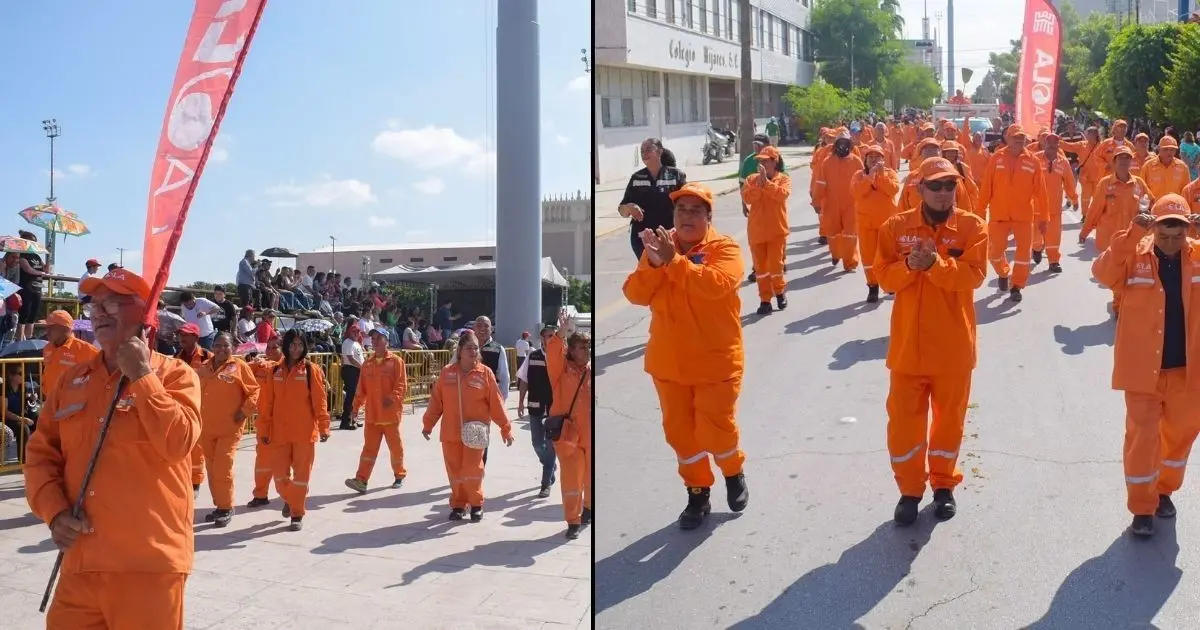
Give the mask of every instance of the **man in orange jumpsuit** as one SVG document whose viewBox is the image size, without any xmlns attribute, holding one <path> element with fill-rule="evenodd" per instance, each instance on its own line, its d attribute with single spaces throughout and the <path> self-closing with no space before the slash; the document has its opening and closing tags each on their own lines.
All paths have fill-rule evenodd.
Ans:
<svg viewBox="0 0 1200 630">
<path fill-rule="evenodd" d="M 562 469 L 562 503 L 567 524 L 566 539 L 577 539 L 581 527 L 591 524 L 593 518 L 592 473 L 593 466 L 591 405 L 586 404 L 593 396 L 593 375 L 590 369 L 591 339 L 586 333 L 575 331 L 574 319 L 568 316 L 564 308 L 560 316 L 557 332 L 547 338 L 545 355 L 547 371 L 553 390 L 551 415 L 566 418 L 560 437 L 553 444 Z"/>
<path fill-rule="evenodd" d="M 980 214 L 977 208 L 979 189 L 969 165 L 963 158 L 965 151 L 962 145 L 952 140 L 946 140 L 940 144 L 941 156 L 951 162 L 962 177 L 960 181 L 959 188 L 956 192 L 956 207 L 969 211 L 976 214 Z"/>
<path fill-rule="evenodd" d="M 821 180 L 817 182 L 815 206 L 820 208 L 820 224 L 824 226 L 823 233 L 828 236 L 828 248 L 833 266 L 841 262 L 846 273 L 854 271 L 858 265 L 857 239 L 854 203 L 850 190 L 852 176 L 863 169 L 863 162 L 852 150 L 852 142 L 848 133 L 841 133 L 834 142 L 832 154 L 822 164 Z"/>
<path fill-rule="evenodd" d="M 1012 300 L 1018 303 L 1022 298 L 1021 290 L 1026 286 L 1030 271 L 1034 230 L 1046 232 L 1049 219 L 1045 179 L 1036 159 L 1026 148 L 1028 137 L 1019 125 L 1011 125 L 1006 132 L 1006 145 L 998 150 L 990 159 L 982 179 L 980 194 L 980 215 L 988 218 L 989 258 L 999 277 L 998 284 L 1000 292 L 1009 292 Z M 1011 270 L 1007 257 L 1008 240 L 1011 236 L 1016 240 L 1016 249 Z"/>
<path fill-rule="evenodd" d="M 1148 135 L 1144 133 L 1138 133 L 1134 139 L 1134 150 L 1132 171 L 1140 176 L 1142 167 L 1151 159 L 1150 147 L 1150 139 Z"/>
<path fill-rule="evenodd" d="M 393 474 L 392 489 L 400 488 L 406 475 L 403 444 L 400 428 L 404 402 L 408 385 L 406 367 L 402 358 L 389 352 L 387 330 L 375 326 L 369 333 L 373 348 L 372 356 L 364 365 L 358 383 L 353 416 L 357 416 L 362 407 L 366 405 L 366 421 L 364 435 L 364 443 L 355 477 L 346 480 L 346 486 L 361 494 L 365 492 L 380 449 L 381 441 L 386 440 Z"/>
<path fill-rule="evenodd" d="M 198 344 L 199 334 L 199 327 L 192 322 L 181 325 L 177 332 L 180 343 L 180 348 L 176 356 L 195 371 L 212 357 L 212 353 Z M 198 440 L 191 456 L 191 475 L 194 494 L 198 495 L 199 489 L 205 479 L 205 461 L 202 447 Z"/>
<path fill-rule="evenodd" d="M 213 357 L 197 369 L 201 384 L 202 398 L 202 425 L 200 444 L 204 454 L 210 489 L 215 508 L 205 519 L 219 528 L 228 526 L 232 519 L 234 494 L 234 462 L 246 420 L 256 412 L 259 395 L 259 386 L 251 369 L 241 358 L 233 356 L 233 340 L 230 332 L 217 333 L 213 346 Z"/>
<path fill-rule="evenodd" d="M 922 207 L 894 216 L 881 226 L 875 267 L 882 289 L 896 294 L 892 315 L 887 363 L 890 374 L 887 439 L 892 466 L 901 496 L 893 517 L 900 526 L 915 523 L 927 481 L 934 491 L 935 515 L 942 520 L 951 518 L 957 513 L 953 490 L 963 479 L 957 464 L 971 388 L 971 376 L 976 364 L 976 328 L 974 291 L 982 285 L 986 274 L 987 232 L 983 219 L 954 206 L 954 191 L 962 176 L 945 158 L 926 159 L 920 166 Z M 932 427 L 928 414 L 932 405 Z"/>
<path fill-rule="evenodd" d="M 1117 148 L 1114 154 L 1114 173 L 1101 179 L 1097 186 L 1083 226 L 1080 231 L 1079 242 L 1083 244 L 1092 230 L 1096 230 L 1096 250 L 1102 252 L 1108 249 L 1112 236 L 1126 226 L 1138 212 L 1144 196 L 1146 205 L 1151 203 L 1148 187 L 1142 179 L 1132 174 L 1132 150 L 1127 146 Z M 1119 315 L 1124 285 L 1112 286 L 1113 298 L 1112 307 L 1114 316 Z"/>
<path fill-rule="evenodd" d="M 150 351 L 143 324 L 150 295 L 150 285 L 130 271 L 119 267 L 102 278 L 90 277 L 80 282 L 80 292 L 92 296 L 92 322 L 101 353 L 64 371 L 55 395 L 48 398 L 40 416 L 44 419 L 28 442 L 24 472 L 26 494 L 32 513 L 48 524 L 54 544 L 65 553 L 61 574 L 45 621 L 48 630 L 75 630 L 89 628 L 182 630 L 184 626 L 184 588 L 194 560 L 193 494 L 189 492 L 189 455 L 200 434 L 200 386 L 195 372 L 176 359 Z M 108 417 L 121 379 L 127 379 L 116 403 L 108 433 L 78 515 L 72 512 L 104 419 Z"/>
<path fill-rule="evenodd" d="M 1032 258 L 1034 266 L 1039 265 L 1045 252 L 1049 262 L 1048 267 L 1051 273 L 1061 273 L 1062 216 L 1064 193 L 1070 201 L 1072 207 L 1078 209 L 1079 203 L 1073 171 L 1065 153 L 1059 148 L 1061 139 L 1058 134 L 1050 133 L 1045 137 L 1043 150 L 1037 154 L 1038 167 L 1044 174 L 1046 184 L 1047 200 L 1046 204 L 1049 215 L 1049 223 L 1044 233 L 1040 230 L 1035 231 Z"/>
<path fill-rule="evenodd" d="M 823 246 L 828 244 L 828 236 L 825 223 L 820 217 L 821 211 L 817 195 L 818 182 L 823 181 L 822 172 L 824 162 L 833 150 L 834 133 L 829 128 L 822 128 L 820 143 L 813 153 L 809 186 L 809 192 L 812 206 L 818 217 L 818 231 L 819 235 L 818 244 Z"/>
<path fill-rule="evenodd" d="M 895 201 L 900 185 L 898 174 L 886 163 L 885 150 L 877 145 L 871 145 L 864 150 L 865 168 L 854 175 L 851 186 L 854 198 L 860 237 L 859 245 L 868 287 L 867 303 L 876 303 L 879 299 L 879 287 L 877 275 L 874 270 L 875 255 L 877 250 L 879 229 L 886 220 L 899 212 Z"/>
<path fill-rule="evenodd" d="M 254 487 L 252 494 L 252 499 L 247 505 L 250 509 L 265 506 L 269 504 L 268 492 L 273 473 L 269 451 L 269 446 L 261 440 L 255 440 Z M 264 355 L 255 358 L 250 364 L 261 393 L 267 382 L 271 377 L 275 366 L 282 358 L 281 346 L 282 342 L 277 334 L 268 340 Z M 261 415 L 262 399 L 260 394 L 258 401 L 257 414 Z"/>
<path fill-rule="evenodd" d="M 1085 140 L 1081 142 L 1060 142 L 1060 148 L 1067 152 L 1075 153 L 1079 158 L 1078 174 L 1077 178 L 1080 186 L 1080 211 L 1085 216 L 1090 204 L 1093 192 L 1100 179 L 1104 178 L 1106 166 L 1100 155 L 1099 147 L 1101 143 L 1098 129 L 1093 126 L 1085 129 Z"/>
<path fill-rule="evenodd" d="M 688 504 L 678 519 L 681 529 L 699 528 L 711 510 L 709 498 L 714 479 L 710 457 L 725 477 L 729 508 L 738 513 L 747 507 L 749 494 L 743 471 L 745 455 L 740 448 L 736 408 L 745 366 L 738 291 L 744 268 L 740 247 L 734 239 L 716 232 L 712 224 L 712 193 L 701 184 L 690 183 L 673 193 L 675 233 L 646 234 L 647 254 L 624 283 L 623 293 L 632 304 L 650 307 L 650 333 L 646 348 L 645 370 L 653 377 L 660 401 L 666 441 L 676 453 L 679 473 L 688 491 Z"/>
<path fill-rule="evenodd" d="M 984 135 L 982 132 L 973 134 L 969 138 L 969 142 L 965 147 L 966 158 L 971 170 L 971 176 L 978 187 L 981 178 L 986 169 L 987 163 L 991 157 L 991 153 L 988 149 L 984 140 Z"/>
<path fill-rule="evenodd" d="M 780 154 L 774 146 L 766 146 L 756 156 L 760 165 L 759 172 L 750 176 L 742 190 L 743 201 L 750 209 L 747 235 L 755 270 L 764 270 L 756 276 L 760 300 L 758 315 L 766 315 L 772 312 L 771 300 L 773 296 L 780 311 L 787 308 L 786 285 L 782 263 L 790 230 L 787 205 L 791 190 L 791 178 L 779 169 Z"/>
<path fill-rule="evenodd" d="M 89 362 L 101 352 L 98 348 L 73 336 L 74 321 L 68 312 L 60 309 L 49 313 L 46 318 L 46 338 L 48 342 L 43 349 L 42 389 L 47 399 L 54 394 L 62 374 L 76 365 Z"/>
<path fill-rule="evenodd" d="M 899 148 L 894 141 L 889 136 L 887 126 L 881 122 L 875 125 L 875 145 L 878 145 L 883 152 L 885 165 L 895 171 L 899 171 L 900 163 Z M 863 157 L 865 162 L 865 154 Z"/>
<path fill-rule="evenodd" d="M 1129 147 L 1132 155 L 1132 146 L 1127 137 L 1128 125 L 1125 120 L 1118 120 L 1113 123 L 1111 130 L 1111 137 L 1100 142 L 1096 149 L 1097 158 L 1104 167 L 1103 175 L 1112 174 L 1114 169 L 1113 163 L 1114 153 L 1119 147 Z"/>
<path fill-rule="evenodd" d="M 270 379 L 260 393 L 262 402 L 256 428 L 260 441 L 270 446 L 273 474 L 277 489 L 284 501 L 283 516 L 290 519 L 290 530 L 301 531 L 317 441 L 325 442 L 331 437 L 325 374 L 319 365 L 307 358 L 308 344 L 303 334 L 294 328 L 287 331 L 283 339 L 284 357 L 274 368 Z"/>
<path fill-rule="evenodd" d="M 1129 227 L 1115 235 L 1110 245 L 1093 264 L 1093 274 L 1104 286 L 1125 286 L 1125 309 L 1138 316 L 1117 319 L 1112 387 L 1125 393 L 1126 413 L 1123 461 L 1127 491 L 1127 507 L 1133 515 L 1130 533 L 1144 537 L 1154 534 L 1155 517 L 1172 519 L 1177 512 L 1170 496 L 1182 486 L 1188 456 L 1200 429 L 1200 336 L 1191 333 L 1200 328 L 1200 307 L 1191 299 L 1200 267 L 1200 241 L 1188 238 L 1189 231 L 1200 224 L 1200 216 L 1191 213 L 1186 200 L 1170 193 L 1155 202 L 1152 213 L 1136 214 Z"/>
<path fill-rule="evenodd" d="M 1170 136 L 1164 136 L 1158 145 L 1157 158 L 1149 160 L 1142 165 L 1139 175 L 1147 185 L 1153 198 L 1158 199 L 1170 193 L 1181 194 L 1190 181 L 1190 172 L 1186 164 L 1181 160 L 1177 159 L 1179 148 L 1178 142 Z"/>
<path fill-rule="evenodd" d="M 909 165 L 910 170 L 903 180 L 898 207 L 901 211 L 905 211 L 920 208 L 921 200 L 919 187 L 920 179 L 920 163 L 925 159 L 941 157 L 941 143 L 935 139 L 929 138 L 919 142 L 914 158 Z M 956 200 L 963 206 L 967 205 L 965 187 L 957 187 L 956 192 Z"/>
</svg>

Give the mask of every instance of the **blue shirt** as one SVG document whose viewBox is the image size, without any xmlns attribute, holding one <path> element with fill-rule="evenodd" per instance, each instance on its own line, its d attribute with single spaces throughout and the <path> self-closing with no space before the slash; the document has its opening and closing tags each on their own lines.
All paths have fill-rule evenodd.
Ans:
<svg viewBox="0 0 1200 630">
<path fill-rule="evenodd" d="M 236 284 L 242 285 L 242 284 L 254 286 L 255 284 L 255 270 L 249 259 L 243 258 L 239 264 L 236 280 Z"/>
</svg>

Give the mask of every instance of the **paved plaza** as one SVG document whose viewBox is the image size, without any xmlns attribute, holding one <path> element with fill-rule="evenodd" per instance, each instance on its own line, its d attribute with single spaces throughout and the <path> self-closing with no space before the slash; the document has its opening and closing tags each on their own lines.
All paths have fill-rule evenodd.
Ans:
<svg viewBox="0 0 1200 630">
<path fill-rule="evenodd" d="M 342 483 L 355 473 L 363 432 L 334 431 L 329 443 L 318 444 L 304 531 L 290 532 L 273 488 L 271 505 L 257 510 L 239 509 L 230 527 L 216 531 L 202 519 L 213 506 L 205 485 L 197 502 L 196 565 L 187 587 L 187 629 L 324 630 L 373 628 L 561 630 L 591 628 L 591 538 L 589 529 L 577 540 L 567 542 L 558 485 L 549 499 L 536 499 L 540 470 L 524 421 L 516 423 L 512 448 L 503 447 L 495 430 L 487 468 L 485 518 L 480 524 L 447 521 L 449 491 L 439 444 L 420 437 L 420 405 L 415 416 L 405 415 L 403 429 L 408 478 L 403 489 L 391 491 L 387 457 L 381 453 L 369 493 L 359 496 Z M 29 513 L 20 475 L 0 476 L 0 629 L 29 630 L 44 628 L 44 617 L 36 611 L 56 554 L 46 527 Z M 254 443 L 247 437 L 238 455 L 235 476 L 239 506 L 251 498 Z M 512 392 L 509 417 L 515 417 L 516 392 Z"/>
</svg>

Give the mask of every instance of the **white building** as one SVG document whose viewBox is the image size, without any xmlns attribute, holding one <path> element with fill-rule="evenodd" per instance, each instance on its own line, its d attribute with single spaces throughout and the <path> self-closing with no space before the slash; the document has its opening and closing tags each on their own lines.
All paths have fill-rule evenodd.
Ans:
<svg viewBox="0 0 1200 630">
<path fill-rule="evenodd" d="M 681 167 L 700 163 L 708 125 L 737 129 L 738 95 L 741 73 L 738 0 L 596 0 L 594 5 L 596 165 L 601 183 L 625 178 L 642 166 L 638 148 L 643 139 L 657 137 L 674 152 Z M 771 116 L 784 113 L 783 95 L 790 85 L 810 85 L 814 75 L 811 34 L 806 30 L 812 0 L 751 0 L 753 87 L 754 114 L 760 129 Z"/>
<path fill-rule="evenodd" d="M 1178 0 L 1052 0 L 1058 8 L 1069 2 L 1084 19 L 1092 13 L 1101 12 L 1115 15 L 1123 22 L 1133 22 L 1136 15 L 1139 23 L 1146 24 L 1173 21 L 1178 21 L 1180 4 Z M 1188 13 L 1197 9 L 1197 1 L 1189 0 Z"/>
</svg>

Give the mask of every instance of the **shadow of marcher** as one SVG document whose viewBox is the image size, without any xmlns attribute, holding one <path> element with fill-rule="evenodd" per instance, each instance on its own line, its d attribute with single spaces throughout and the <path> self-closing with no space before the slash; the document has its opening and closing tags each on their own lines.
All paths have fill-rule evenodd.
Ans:
<svg viewBox="0 0 1200 630">
<path fill-rule="evenodd" d="M 937 522 L 933 517 L 931 503 L 923 510 L 916 524 L 908 528 L 899 528 L 890 520 L 882 523 L 864 540 L 844 551 L 836 562 L 813 569 L 789 586 L 758 614 L 733 625 L 730 629 L 745 630 L 761 628 L 864 628 L 856 622 L 880 603 L 910 574 L 913 562 L 930 539 Z"/>
<path fill-rule="evenodd" d="M 1086 348 L 1092 346 L 1113 345 L 1115 332 L 1112 320 L 1107 320 L 1099 323 L 1082 326 L 1072 329 L 1062 325 L 1055 325 L 1053 330 L 1054 340 L 1062 346 L 1061 351 L 1068 355 L 1081 355 Z"/>
<path fill-rule="evenodd" d="M 24 554 L 36 554 L 54 552 L 58 550 L 52 539 L 48 538 L 34 545 L 27 545 L 19 548 L 17 553 Z"/>
<path fill-rule="evenodd" d="M 810 224 L 806 225 L 796 225 L 790 226 L 790 232 L 793 233 L 817 229 L 819 226 L 819 224 Z M 813 237 L 811 240 L 815 242 L 818 237 Z"/>
<path fill-rule="evenodd" d="M 198 529 L 194 544 L 195 551 L 218 551 L 245 548 L 246 544 L 239 544 L 255 539 L 286 531 L 288 528 L 287 524 L 282 524 L 276 521 L 265 523 L 259 523 L 240 530 L 219 530 L 210 525 L 203 529 Z"/>
<path fill-rule="evenodd" d="M 450 521 L 447 517 L 447 511 L 439 507 L 433 508 L 421 521 L 387 526 L 372 530 L 334 535 L 323 540 L 320 545 L 309 552 L 318 555 L 330 555 L 354 550 L 379 549 L 406 543 L 432 540 L 451 536 L 455 527 L 473 525 L 468 521 Z"/>
<path fill-rule="evenodd" d="M 833 360 L 828 364 L 828 369 L 840 371 L 848 369 L 861 362 L 880 360 L 886 359 L 889 343 L 889 337 L 880 337 L 867 340 L 853 340 L 845 342 L 835 350 L 832 356 Z"/>
<path fill-rule="evenodd" d="M 481 544 L 470 550 L 455 553 L 435 559 L 404 573 L 400 583 L 385 587 L 393 588 L 411 584 L 427 574 L 452 574 L 478 567 L 525 568 L 534 566 L 536 557 L 568 542 L 560 533 L 542 539 L 532 540 L 508 540 Z"/>
<path fill-rule="evenodd" d="M 449 485 L 413 492 L 406 492 L 402 490 L 392 490 L 386 486 L 363 495 L 358 495 L 347 488 L 347 492 L 359 497 L 348 501 L 343 513 L 360 513 L 380 509 L 393 509 L 418 506 L 426 504 L 435 504 L 448 499 L 450 492 Z"/>
<path fill-rule="evenodd" d="M 677 569 L 688 556 L 702 545 L 719 526 L 738 517 L 737 513 L 713 513 L 702 528 L 691 531 L 681 531 L 677 522 L 673 522 L 642 538 L 611 555 L 594 563 L 594 609 L 597 614 L 646 592 Z"/>
<path fill-rule="evenodd" d="M 839 326 L 865 312 L 876 310 L 880 303 L 872 303 L 856 302 L 839 307 L 828 309 L 785 325 L 785 333 L 806 335 L 818 331 Z"/>
<path fill-rule="evenodd" d="M 994 293 L 981 298 L 975 301 L 977 326 L 993 323 L 1014 316 L 1020 312 L 1017 308 L 1019 303 L 1009 299 L 1009 293 Z"/>
<path fill-rule="evenodd" d="M 1078 250 L 1069 254 L 1070 257 L 1083 262 L 1090 262 L 1095 260 L 1099 256 L 1099 252 L 1097 252 L 1094 240 L 1079 246 Z"/>
<path fill-rule="evenodd" d="M 611 351 L 603 354 L 597 355 L 594 360 L 595 374 L 603 374 L 607 368 L 615 366 L 642 357 L 645 353 L 647 343 L 643 342 L 634 346 Z"/>
<path fill-rule="evenodd" d="M 1039 620 L 1028 626 L 1025 630 L 1050 630 L 1064 628 L 1157 628 L 1151 622 L 1180 582 L 1183 571 L 1175 565 L 1179 547 L 1176 539 L 1175 522 L 1171 519 L 1157 519 L 1155 537 L 1149 540 L 1138 540 L 1124 532 L 1099 556 L 1086 561 L 1068 575 L 1056 593 L 1047 612 Z"/>
<path fill-rule="evenodd" d="M 826 265 L 820 269 L 803 276 L 796 277 L 791 279 L 787 282 L 786 289 L 789 292 L 815 288 L 834 281 L 843 275 L 850 275 L 843 272 L 840 267 L 836 268 L 830 265 Z"/>
<path fill-rule="evenodd" d="M 0 519 L 0 532 L 11 530 L 15 530 L 42 524 L 42 520 L 31 513 L 25 514 L 25 515 L 8 519 Z"/>
</svg>

